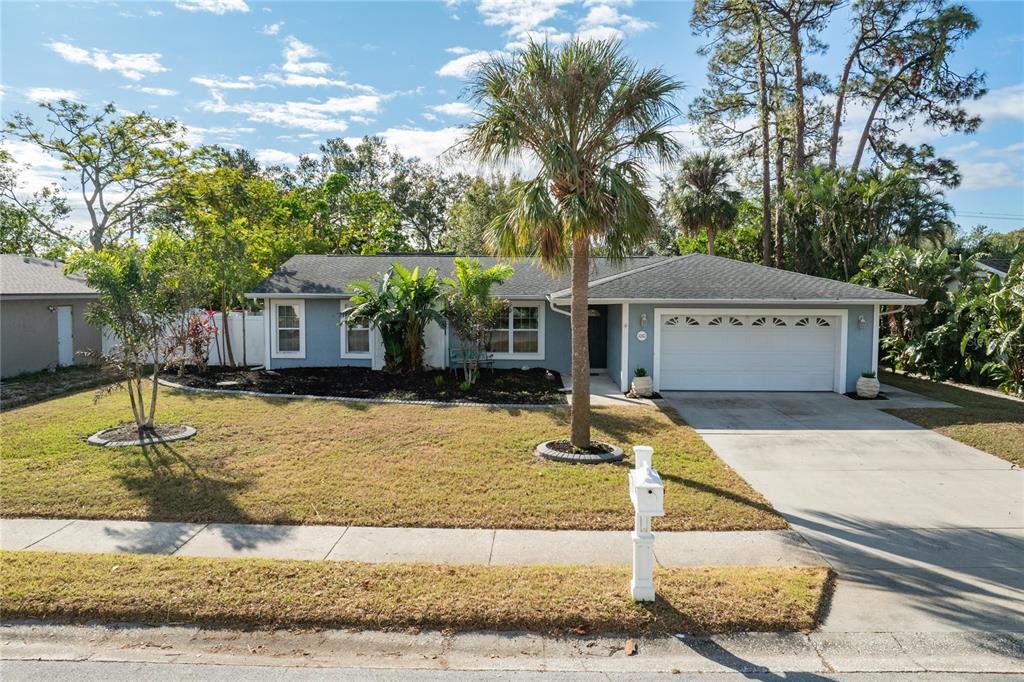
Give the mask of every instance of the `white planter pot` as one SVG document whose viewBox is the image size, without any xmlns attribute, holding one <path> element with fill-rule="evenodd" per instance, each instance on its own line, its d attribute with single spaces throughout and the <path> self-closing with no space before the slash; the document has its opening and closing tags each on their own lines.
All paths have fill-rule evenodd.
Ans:
<svg viewBox="0 0 1024 682">
<path fill-rule="evenodd" d="M 649 376 L 645 376 L 643 377 L 636 377 L 632 380 L 631 389 L 632 393 L 638 396 L 645 397 L 649 397 L 653 392 L 653 379 Z"/>
<path fill-rule="evenodd" d="M 880 381 L 876 378 L 859 377 L 856 386 L 856 392 L 859 398 L 872 399 L 876 398 L 880 390 Z"/>
</svg>

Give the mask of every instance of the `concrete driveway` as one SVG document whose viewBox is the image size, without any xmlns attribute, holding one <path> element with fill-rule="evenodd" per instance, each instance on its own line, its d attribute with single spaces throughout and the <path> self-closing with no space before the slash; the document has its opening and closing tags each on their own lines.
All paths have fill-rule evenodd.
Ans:
<svg viewBox="0 0 1024 682">
<path fill-rule="evenodd" d="M 1024 631 L 1024 473 L 1005 461 L 879 411 L 877 405 L 829 393 L 735 393 L 679 392 L 663 396 L 720 456 L 776 507 L 799 533 L 835 568 L 839 576 L 833 605 L 824 625 L 825 630 L 852 632 Z"/>
</svg>

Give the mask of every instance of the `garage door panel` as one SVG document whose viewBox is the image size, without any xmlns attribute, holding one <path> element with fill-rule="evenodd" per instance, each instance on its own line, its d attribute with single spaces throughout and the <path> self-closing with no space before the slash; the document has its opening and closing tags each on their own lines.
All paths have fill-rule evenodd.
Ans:
<svg viewBox="0 0 1024 682">
<path fill-rule="evenodd" d="M 767 313 L 731 314 L 661 315 L 658 321 L 659 345 L 659 385 L 662 390 L 763 390 L 824 391 L 833 389 L 838 358 L 838 324 L 834 316 Z"/>
</svg>

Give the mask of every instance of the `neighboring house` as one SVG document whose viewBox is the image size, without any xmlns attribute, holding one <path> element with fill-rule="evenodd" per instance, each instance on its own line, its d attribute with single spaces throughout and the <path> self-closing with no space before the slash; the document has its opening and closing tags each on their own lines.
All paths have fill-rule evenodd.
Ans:
<svg viewBox="0 0 1024 682">
<path fill-rule="evenodd" d="M 979 275 L 986 279 L 993 273 L 1001 279 L 1005 277 L 1009 271 L 1012 259 L 1008 258 L 999 258 L 987 257 L 978 260 L 976 266 Z"/>
<path fill-rule="evenodd" d="M 0 258 L 0 376 L 8 377 L 23 373 L 85 362 L 77 353 L 81 351 L 99 350 L 101 346 L 101 332 L 86 322 L 84 316 L 86 304 L 98 298 L 98 294 L 87 286 L 81 276 L 63 274 L 63 262 L 24 256 L 2 254 Z"/>
<path fill-rule="evenodd" d="M 861 372 L 877 371 L 878 317 L 885 306 L 919 305 L 925 301 L 907 296 L 718 257 L 695 254 L 677 257 L 636 257 L 617 264 L 595 257 L 589 286 L 590 322 L 589 346 L 592 371 L 606 373 L 626 391 L 637 366 L 651 373 L 656 390 L 705 390 L 852 391 Z M 246 295 L 263 301 L 268 368 L 353 365 L 381 368 L 384 352 L 376 331 L 355 320 L 342 323 L 341 312 L 348 304 L 348 285 L 387 270 L 392 262 L 450 274 L 454 257 L 431 255 L 335 256 L 295 256 Z M 571 366 L 568 274 L 554 276 L 532 260 L 510 261 L 516 274 L 493 291 L 511 302 L 510 314 L 492 331 L 489 349 L 498 368 L 545 367 L 567 374 Z M 444 366 L 458 340 L 432 324 L 426 337 L 428 365 Z M 479 258 L 486 267 L 499 259 Z"/>
</svg>

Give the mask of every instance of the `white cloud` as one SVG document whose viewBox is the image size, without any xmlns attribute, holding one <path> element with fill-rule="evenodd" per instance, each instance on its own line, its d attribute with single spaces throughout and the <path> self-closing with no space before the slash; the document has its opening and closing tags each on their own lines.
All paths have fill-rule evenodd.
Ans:
<svg viewBox="0 0 1024 682">
<path fill-rule="evenodd" d="M 958 189 L 970 191 L 1009 187 L 1024 187 L 1024 180 L 1019 165 L 1012 166 L 1004 161 L 988 162 L 960 161 L 958 165 L 962 176 L 962 183 Z"/>
<path fill-rule="evenodd" d="M 175 0 L 173 4 L 180 9 L 191 12 L 210 12 L 218 15 L 222 15 L 228 12 L 248 12 L 250 8 L 244 0 Z"/>
<path fill-rule="evenodd" d="M 328 63 L 320 61 L 304 61 L 320 55 L 317 49 L 293 36 L 288 36 L 285 40 L 285 47 L 283 51 L 285 62 L 282 67 L 283 71 L 294 73 L 327 73 L 331 71 L 331 67 Z"/>
<path fill-rule="evenodd" d="M 295 165 L 299 160 L 299 156 L 285 151 L 273 149 L 255 149 L 254 156 L 260 163 L 271 166 L 280 165 Z"/>
<path fill-rule="evenodd" d="M 463 55 L 468 54 L 472 52 L 469 48 L 458 46 L 453 46 L 455 47 L 446 48 L 446 52 L 457 55 Z"/>
<path fill-rule="evenodd" d="M 980 99 L 967 102 L 963 106 L 971 115 L 980 115 L 984 121 L 1012 120 L 1019 121 L 1024 120 L 1024 83 L 1019 83 L 1014 85 L 998 88 L 989 92 Z"/>
<path fill-rule="evenodd" d="M 77 91 L 68 89 L 61 89 L 42 87 L 36 87 L 27 89 L 25 94 L 27 99 L 37 102 L 54 102 L 61 99 L 76 100 L 80 98 Z"/>
<path fill-rule="evenodd" d="M 426 130 L 418 128 L 389 128 L 376 134 L 396 147 L 406 156 L 415 157 L 428 161 L 435 161 L 465 136 L 465 130 L 457 127 L 446 127 L 438 130 Z"/>
<path fill-rule="evenodd" d="M 215 78 L 209 77 L 191 77 L 191 82 L 211 89 L 220 90 L 253 89 L 260 87 L 252 76 L 241 76 L 233 80 L 225 76 Z"/>
<path fill-rule="evenodd" d="M 165 97 L 172 97 L 178 95 L 178 91 L 167 88 L 130 85 L 124 87 L 127 89 L 154 96 Z"/>
<path fill-rule="evenodd" d="M 148 74 L 164 72 L 169 70 L 159 63 L 161 53 L 109 53 L 105 50 L 95 48 L 91 49 L 83 49 L 65 42 L 54 41 L 45 45 L 71 63 L 85 64 L 102 71 L 112 70 L 131 80 L 140 80 Z"/>
<path fill-rule="evenodd" d="M 612 3 L 606 2 L 587 3 L 590 8 L 588 12 L 578 23 L 580 30 L 577 36 L 582 40 L 616 40 L 652 28 L 655 24 L 620 12 Z"/>
<path fill-rule="evenodd" d="M 323 101 L 245 102 L 234 104 L 227 103 L 221 94 L 215 90 L 212 94 L 214 99 L 200 103 L 200 108 L 211 113 L 238 113 L 246 115 L 250 121 L 274 124 L 283 127 L 303 128 L 315 131 L 342 132 L 348 128 L 348 123 L 337 115 L 348 113 L 372 113 L 378 110 L 381 97 L 374 95 L 358 95 L 350 97 L 338 98 L 333 97 Z"/>
<path fill-rule="evenodd" d="M 502 56 L 508 54 L 500 51 L 476 51 L 460 55 L 443 65 L 436 73 L 441 76 L 445 76 L 459 78 L 465 78 L 481 63 L 494 56 Z"/>
<path fill-rule="evenodd" d="M 453 102 L 429 107 L 431 111 L 448 116 L 459 117 L 464 117 L 472 115 L 474 111 L 470 105 L 460 102 Z"/>
<path fill-rule="evenodd" d="M 506 35 L 514 35 L 531 30 L 560 14 L 560 8 L 574 0 L 481 0 L 478 6 L 478 10 L 484 17 L 484 24 L 489 25 L 506 27 Z"/>
<path fill-rule="evenodd" d="M 625 35 L 623 31 L 617 28 L 608 26 L 597 26 L 580 30 L 577 34 L 578 39 L 584 41 L 599 41 L 618 40 L 622 39 Z"/>
<path fill-rule="evenodd" d="M 364 124 L 369 124 L 373 123 L 375 119 L 374 119 L 359 115 L 353 115 L 349 117 L 349 120 L 355 123 Z"/>
<path fill-rule="evenodd" d="M 286 22 L 280 21 L 263 26 L 260 32 L 264 34 L 264 35 L 273 36 L 277 35 Z"/>
<path fill-rule="evenodd" d="M 225 127 L 206 127 L 186 125 L 184 131 L 183 140 L 193 147 L 202 144 L 220 144 L 224 146 L 229 146 L 224 140 L 231 140 L 242 134 L 251 134 L 256 132 L 256 128 L 239 126 Z"/>
<path fill-rule="evenodd" d="M 264 76 L 265 81 L 278 85 L 297 87 L 319 87 L 323 86 L 336 87 L 360 91 L 372 94 L 377 91 L 371 86 L 345 81 L 341 79 L 336 79 L 325 76 L 312 76 L 293 73 L 277 74 L 271 73 Z"/>
<path fill-rule="evenodd" d="M 568 32 L 560 31 L 552 27 L 542 26 L 534 30 L 526 31 L 519 33 L 515 39 L 506 43 L 505 48 L 512 51 L 525 49 L 531 42 L 538 43 L 543 43 L 558 44 L 566 42 L 572 38 L 572 34 Z"/>
<path fill-rule="evenodd" d="M 423 119 L 433 122 L 441 120 L 437 116 L 428 112 L 424 112 L 422 115 Z"/>
<path fill-rule="evenodd" d="M 151 17 L 157 17 L 163 15 L 162 11 L 153 9 L 148 9 L 146 12 L 147 15 Z"/>
</svg>

